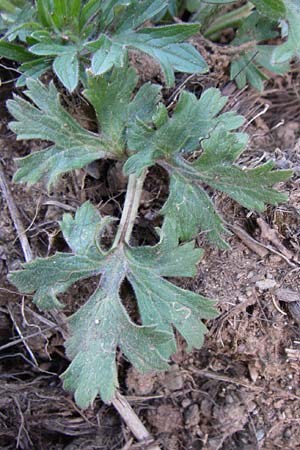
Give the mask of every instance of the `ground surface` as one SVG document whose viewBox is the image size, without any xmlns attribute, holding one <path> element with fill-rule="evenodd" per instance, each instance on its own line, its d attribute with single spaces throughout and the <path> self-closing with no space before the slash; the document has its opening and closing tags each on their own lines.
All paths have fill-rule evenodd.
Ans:
<svg viewBox="0 0 300 450">
<path fill-rule="evenodd" d="M 300 168 L 300 78 L 297 68 L 284 79 L 279 78 L 268 83 L 263 96 L 251 90 L 239 93 L 233 84 L 220 79 L 217 67 L 210 78 L 191 77 L 185 87 L 199 94 L 204 84 L 221 86 L 233 107 L 247 116 L 247 130 L 251 136 L 250 146 L 239 162 L 250 167 L 272 158 L 280 168 L 293 167 L 296 173 L 291 181 L 278 188 L 289 191 L 289 202 L 259 215 L 245 210 L 221 195 L 215 195 L 214 200 L 232 232 L 228 240 L 231 245 L 230 251 L 218 251 L 206 243 L 200 234 L 198 244 L 206 250 L 195 280 L 178 280 L 181 284 L 217 300 L 221 316 L 208 324 L 210 330 L 202 349 L 189 354 L 184 353 L 185 344 L 178 338 L 179 348 L 168 373 L 142 376 L 135 372 L 125 360 L 119 359 L 120 380 L 122 391 L 164 450 L 253 450 L 300 449 L 300 397 L 299 380 L 300 358 L 300 266 L 299 262 L 300 210 L 299 172 Z M 1 279 L 0 302 L 0 449 L 73 450 L 142 448 L 134 445 L 125 447 L 131 436 L 113 409 L 97 400 L 94 407 L 83 412 L 77 409 L 71 396 L 63 391 L 58 376 L 69 365 L 63 350 L 64 332 L 63 317 L 56 314 L 41 314 L 32 304 L 29 297 L 22 297 L 6 279 L 8 271 L 18 268 L 24 259 L 5 200 L 1 198 L 0 228 L 0 275 Z M 9 117 L 5 110 L 5 100 L 11 96 L 12 83 L 1 86 L 1 129 L 0 152 L 6 175 L 34 254 L 44 256 L 67 248 L 58 230 L 57 222 L 65 211 L 71 211 L 88 198 L 105 214 L 118 213 L 126 184 L 120 173 L 120 168 L 110 163 L 97 165 L 98 179 L 93 178 L 83 171 L 65 177 L 50 196 L 40 184 L 30 188 L 12 184 L 11 178 L 15 168 L 13 159 L 41 146 L 40 142 L 17 142 L 7 127 Z M 151 241 L 151 228 L 158 220 L 157 213 L 166 196 L 166 174 L 158 173 L 153 169 L 147 180 L 135 236 Z M 65 296 L 67 316 L 75 310 L 96 284 L 97 280 L 79 284 Z M 71 105 L 79 118 L 84 119 L 77 105 Z M 24 346 L 23 336 L 33 335 Z M 268 111 L 259 116 L 265 105 L 269 105 Z M 178 86 L 182 85 L 183 79 L 178 80 Z M 160 76 L 152 73 L 149 77 Z"/>
</svg>

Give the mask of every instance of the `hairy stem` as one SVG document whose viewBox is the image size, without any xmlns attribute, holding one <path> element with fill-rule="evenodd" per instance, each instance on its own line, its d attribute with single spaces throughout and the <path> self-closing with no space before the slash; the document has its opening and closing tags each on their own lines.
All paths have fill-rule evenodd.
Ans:
<svg viewBox="0 0 300 450">
<path fill-rule="evenodd" d="M 129 243 L 132 231 L 137 214 L 139 206 L 144 181 L 146 176 L 147 170 L 145 169 L 138 178 L 133 174 L 129 176 L 125 201 L 124 205 L 121 219 L 117 233 L 112 248 L 117 247 L 121 242 Z"/>
</svg>

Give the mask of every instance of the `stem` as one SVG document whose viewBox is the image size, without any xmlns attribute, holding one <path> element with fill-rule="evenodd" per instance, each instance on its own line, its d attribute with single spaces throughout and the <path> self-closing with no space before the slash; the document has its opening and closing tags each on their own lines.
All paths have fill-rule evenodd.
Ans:
<svg viewBox="0 0 300 450">
<path fill-rule="evenodd" d="M 139 206 L 144 181 L 146 176 L 147 171 L 145 168 L 139 177 L 133 174 L 129 176 L 129 179 L 127 189 L 126 196 L 121 219 L 117 233 L 112 248 L 116 248 L 119 244 L 124 242 L 129 243 L 132 231 L 137 214 Z"/>
<path fill-rule="evenodd" d="M 243 19 L 247 18 L 253 10 L 254 6 L 252 3 L 248 2 L 245 5 L 219 17 L 211 24 L 203 34 L 206 38 L 209 37 L 211 38 L 218 33 L 226 28 L 233 27 L 237 25 Z"/>
<path fill-rule="evenodd" d="M 155 444 L 151 444 L 151 441 L 153 441 L 153 438 L 149 432 L 135 413 L 126 399 L 121 394 L 117 392 L 115 398 L 112 402 L 113 405 L 120 415 L 132 433 L 139 442 L 144 442 L 145 444 L 149 443 L 150 447 L 147 447 L 147 450 L 161 450 L 159 445 Z"/>
<path fill-rule="evenodd" d="M 14 201 L 11 191 L 7 182 L 1 162 L 0 163 L 0 188 L 2 192 L 3 196 L 7 203 L 8 208 L 21 245 L 26 262 L 32 261 L 33 257 L 32 251 L 28 240 L 26 235 L 26 231 L 21 220 L 19 211 Z"/>
</svg>

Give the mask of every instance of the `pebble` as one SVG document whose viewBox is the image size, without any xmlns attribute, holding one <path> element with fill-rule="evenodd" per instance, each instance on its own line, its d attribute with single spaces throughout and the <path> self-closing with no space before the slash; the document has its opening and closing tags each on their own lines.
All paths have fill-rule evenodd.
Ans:
<svg viewBox="0 0 300 450">
<path fill-rule="evenodd" d="M 277 284 L 275 280 L 267 278 L 266 279 L 260 280 L 255 283 L 255 285 L 259 290 L 264 291 L 269 290 L 275 287 L 276 287 Z"/>
<path fill-rule="evenodd" d="M 197 425 L 199 423 L 200 419 L 200 415 L 199 406 L 196 404 L 192 404 L 194 405 L 189 406 L 187 410 L 185 411 L 184 416 L 185 422 L 188 427 L 192 427 Z"/>
<path fill-rule="evenodd" d="M 257 441 L 261 441 L 265 436 L 265 433 L 263 429 L 261 429 L 257 431 L 256 434 Z"/>
<path fill-rule="evenodd" d="M 183 408 L 186 408 L 191 405 L 192 401 L 191 399 L 187 398 L 183 399 L 183 400 L 181 404 Z"/>
<path fill-rule="evenodd" d="M 164 381 L 164 385 L 171 391 L 181 390 L 183 388 L 184 382 L 183 377 L 177 364 L 171 366 L 169 371 L 166 373 Z"/>
</svg>

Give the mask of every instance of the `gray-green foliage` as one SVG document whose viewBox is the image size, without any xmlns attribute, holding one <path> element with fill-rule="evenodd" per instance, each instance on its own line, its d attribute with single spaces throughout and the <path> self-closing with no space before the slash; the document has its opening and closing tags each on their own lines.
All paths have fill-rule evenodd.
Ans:
<svg viewBox="0 0 300 450">
<path fill-rule="evenodd" d="M 81 168 L 93 160 L 108 158 L 123 162 L 125 174 L 136 179 L 143 176 L 148 167 L 158 164 L 166 170 L 170 178 L 169 195 L 161 211 L 163 225 L 159 231 L 159 242 L 153 246 L 132 247 L 129 240 L 116 237 L 110 248 L 102 249 L 101 238 L 106 229 L 116 218 L 100 216 L 95 207 L 86 201 L 77 211 L 74 217 L 66 213 L 59 225 L 71 253 L 59 253 L 47 258 L 37 258 L 9 276 L 22 293 L 33 294 L 33 300 L 40 309 L 63 308 L 59 295 L 78 281 L 98 276 L 99 282 L 97 289 L 81 308 L 69 319 L 70 336 L 66 343 L 67 354 L 72 361 L 68 369 L 62 376 L 65 388 L 74 392 L 78 406 L 87 407 L 99 393 L 106 403 L 113 399 L 118 385 L 116 353 L 119 349 L 128 360 L 142 372 L 165 369 L 171 354 L 176 351 L 175 329 L 185 338 L 189 349 L 201 347 L 206 329 L 202 321 L 216 316 L 212 301 L 190 291 L 178 287 L 167 278 L 174 277 L 193 277 L 203 252 L 195 247 L 193 239 L 200 230 L 206 235 L 208 240 L 222 248 L 228 247 L 224 238 L 226 230 L 205 186 L 224 192 L 245 207 L 262 211 L 267 203 L 277 204 L 287 197 L 273 189 L 273 184 L 287 180 L 292 172 L 274 170 L 271 162 L 253 169 L 242 168 L 235 162 L 247 144 L 247 134 L 235 131 L 243 124 L 244 118 L 232 111 L 224 112 L 227 100 L 216 88 L 207 89 L 199 99 L 192 93 L 182 92 L 171 116 L 161 100 L 160 86 L 148 83 L 136 90 L 137 78 L 133 68 L 115 68 L 102 76 L 88 76 L 87 87 L 83 94 L 94 108 L 99 132 L 93 133 L 83 128 L 62 106 L 56 89 L 52 83 L 45 87 L 40 81 L 27 80 L 27 100 L 17 96 L 8 102 L 8 108 L 14 119 L 10 126 L 20 139 L 43 139 L 54 144 L 19 160 L 15 181 L 31 184 L 41 180 L 51 187 L 59 175 L 75 168 Z M 136 299 L 135 309 L 140 321 L 139 325 L 133 321 L 125 307 L 131 298 L 121 298 L 121 287 L 125 279 L 131 285 Z"/>
<path fill-rule="evenodd" d="M 236 80 L 238 87 L 242 88 L 248 83 L 259 90 L 263 91 L 263 81 L 268 79 L 269 74 L 285 74 L 289 69 L 289 63 L 292 57 L 299 57 L 299 47 L 300 25 L 299 19 L 300 9 L 300 0 L 254 0 L 241 7 L 232 0 L 187 0 L 187 7 L 193 14 L 191 19 L 200 22 L 202 34 L 209 38 L 216 36 L 223 28 L 232 27 L 236 29 L 236 37 L 231 41 L 231 45 L 238 46 L 249 43 L 249 48 L 234 57 L 231 66 L 231 79 Z M 282 37 L 287 41 L 282 44 L 278 43 L 269 45 L 267 41 L 280 37 L 279 30 L 281 26 L 282 32 Z M 229 13 L 225 12 L 223 6 L 229 4 L 234 4 Z"/>
<path fill-rule="evenodd" d="M 181 24 L 153 27 L 140 27 L 146 22 L 165 12 L 168 7 L 168 0 L 101 0 L 38 0 L 24 4 L 24 8 L 15 8 L 15 12 L 11 16 L 11 21 L 7 20 L 6 32 L 0 43 L 0 55 L 10 59 L 14 59 L 22 63 L 20 70 L 24 74 L 19 80 L 19 85 L 23 84 L 26 77 L 39 77 L 48 69 L 52 67 L 57 76 L 66 88 L 71 92 L 77 87 L 79 80 L 85 83 L 86 77 L 85 72 L 86 66 L 90 63 L 92 72 L 97 75 L 105 73 L 113 67 L 125 67 L 127 59 L 128 49 L 137 49 L 156 59 L 160 64 L 168 86 L 174 84 L 174 71 L 193 73 L 207 71 L 207 65 L 202 57 L 191 44 L 182 42 L 197 32 L 200 27 L 196 24 Z M 23 45 L 11 43 L 17 40 L 22 41 Z"/>
<path fill-rule="evenodd" d="M 90 77 L 85 95 L 96 111 L 99 133 L 92 133 L 82 128 L 60 105 L 58 95 L 53 85 L 45 88 L 39 81 L 29 81 L 27 94 L 36 106 L 19 97 L 8 102 L 8 108 L 17 121 L 10 123 L 11 129 L 17 133 L 20 139 L 38 138 L 53 141 L 55 145 L 18 160 L 19 167 L 14 180 L 31 184 L 42 179 L 51 187 L 58 175 L 72 169 L 83 167 L 89 162 L 105 157 L 123 160 L 125 173 L 139 175 L 143 169 L 157 163 L 166 169 L 170 176 L 170 196 L 162 211 L 164 215 L 168 212 L 178 223 L 179 238 L 191 239 L 200 228 L 210 240 L 223 246 L 222 231 L 224 227 L 200 183 L 204 183 L 227 194 L 248 208 L 262 210 L 265 203 L 271 201 L 275 203 L 284 200 L 282 194 L 274 194 L 270 187 L 279 180 L 274 179 L 274 173 L 285 179 L 289 172 L 273 172 L 271 166 L 265 166 L 261 175 L 259 170 L 243 170 L 233 163 L 246 146 L 247 135 L 232 132 L 243 124 L 244 118 L 233 112 L 221 112 L 227 101 L 218 89 L 212 88 L 205 91 L 199 100 L 194 94 L 183 92 L 170 118 L 166 108 L 160 101 L 160 86 L 147 83 L 133 96 L 137 80 L 133 69 L 116 69 L 106 77 Z M 184 219 L 188 210 L 194 210 L 198 201 L 204 208 L 199 208 L 192 220 Z M 197 153 L 201 148 L 204 153 L 190 164 L 186 158 L 188 154 Z M 177 189 L 184 182 L 185 190 Z"/>
<path fill-rule="evenodd" d="M 205 327 L 201 322 L 201 318 L 210 318 L 216 315 L 212 302 L 198 294 L 179 288 L 164 278 L 175 276 L 195 276 L 196 266 L 203 252 L 194 248 L 193 242 L 180 245 L 170 222 L 166 222 L 161 232 L 160 242 L 154 247 L 131 247 L 127 243 L 106 251 L 101 250 L 100 236 L 110 219 L 102 219 L 94 206 L 87 202 L 78 209 L 74 218 L 65 214 L 60 226 L 72 253 L 58 253 L 50 258 L 40 259 L 24 265 L 23 270 L 10 274 L 10 280 L 26 293 L 35 293 L 34 300 L 41 310 L 62 306 L 57 299 L 57 294 L 63 292 L 76 281 L 97 275 L 101 275 L 99 286 L 84 306 L 69 319 L 71 336 L 66 343 L 67 354 L 72 359 L 72 363 L 63 375 L 65 388 L 75 391 L 76 402 L 83 407 L 87 407 L 99 393 L 104 401 L 110 402 L 113 398 L 117 384 L 116 351 L 118 346 L 126 357 L 142 372 L 165 369 L 169 358 L 176 350 L 173 326 L 186 338 L 190 349 L 194 347 L 199 348 L 202 344 Z M 129 281 L 135 293 L 143 325 L 139 326 L 134 323 L 122 303 L 120 296 L 120 287 L 125 278 Z"/>
</svg>

